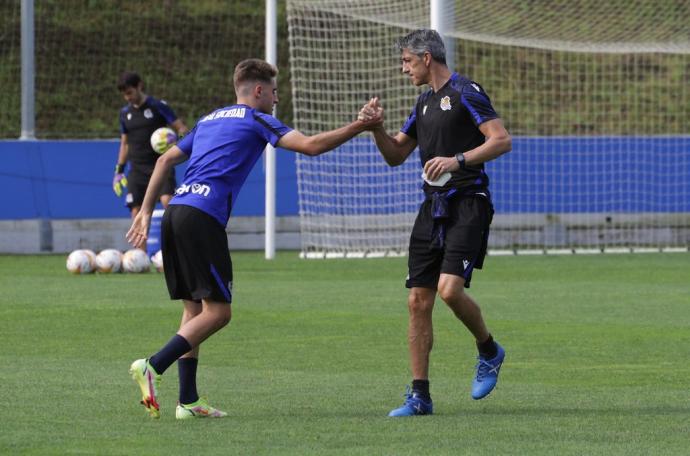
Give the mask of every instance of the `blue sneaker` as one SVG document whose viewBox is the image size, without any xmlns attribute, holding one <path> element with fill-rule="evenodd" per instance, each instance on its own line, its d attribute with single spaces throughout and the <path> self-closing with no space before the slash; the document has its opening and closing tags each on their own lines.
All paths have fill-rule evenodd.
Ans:
<svg viewBox="0 0 690 456">
<path fill-rule="evenodd" d="M 433 414 L 433 405 L 432 400 L 426 401 L 419 397 L 416 392 L 410 390 L 408 385 L 406 393 L 404 396 L 406 398 L 404 404 L 400 407 L 391 411 L 388 416 L 391 417 L 400 417 L 422 415 L 429 415 Z"/>
<path fill-rule="evenodd" d="M 486 397 L 494 388 L 496 386 L 500 369 L 505 357 L 505 350 L 496 342 L 497 350 L 497 354 L 493 359 L 487 360 L 480 356 L 478 356 L 478 362 L 476 366 L 477 372 L 472 385 L 472 398 L 476 400 Z"/>
</svg>

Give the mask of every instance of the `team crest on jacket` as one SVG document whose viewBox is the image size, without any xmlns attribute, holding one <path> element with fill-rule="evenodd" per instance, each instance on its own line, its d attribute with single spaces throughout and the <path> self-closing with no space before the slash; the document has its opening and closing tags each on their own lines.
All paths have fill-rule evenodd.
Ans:
<svg viewBox="0 0 690 456">
<path fill-rule="evenodd" d="M 153 118 L 153 114 L 151 110 L 147 108 L 144 112 L 144 117 L 148 119 L 149 119 Z"/>
<path fill-rule="evenodd" d="M 448 96 L 446 96 L 442 98 L 440 102 L 440 108 L 445 111 L 447 111 L 451 109 L 450 97 Z"/>
</svg>

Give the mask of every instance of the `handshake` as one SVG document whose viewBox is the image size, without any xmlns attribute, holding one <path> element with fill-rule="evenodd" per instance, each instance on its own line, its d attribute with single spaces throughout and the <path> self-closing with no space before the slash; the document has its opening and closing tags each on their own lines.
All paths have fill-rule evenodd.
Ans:
<svg viewBox="0 0 690 456">
<path fill-rule="evenodd" d="M 384 112 L 383 108 L 379 103 L 378 97 L 374 97 L 369 100 L 369 102 L 362 107 L 358 114 L 357 120 L 365 124 L 365 129 L 370 130 L 382 125 L 384 120 Z"/>
</svg>

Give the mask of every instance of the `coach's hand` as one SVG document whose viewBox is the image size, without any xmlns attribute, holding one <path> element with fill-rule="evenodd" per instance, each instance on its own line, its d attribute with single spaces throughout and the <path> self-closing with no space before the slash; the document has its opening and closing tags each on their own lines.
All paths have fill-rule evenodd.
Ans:
<svg viewBox="0 0 690 456">
<path fill-rule="evenodd" d="M 460 169 L 459 163 L 455 157 L 434 157 L 425 163 L 424 172 L 428 179 L 431 181 L 438 179 L 441 175 L 447 172 L 453 172 Z"/>
<path fill-rule="evenodd" d="M 127 240 L 134 248 L 142 248 L 146 245 L 147 235 L 152 214 L 146 212 L 142 210 L 136 216 L 133 221 L 131 226 L 126 235 Z"/>
<path fill-rule="evenodd" d="M 127 179 L 124 173 L 124 165 L 120 165 L 116 165 L 112 186 L 114 192 L 119 198 L 122 194 L 123 189 L 127 187 L 128 183 Z"/>
<path fill-rule="evenodd" d="M 370 99 L 368 103 L 364 105 L 358 114 L 358 120 L 366 124 L 366 128 L 369 129 L 383 124 L 384 118 L 384 109 L 380 106 L 378 96 Z"/>
</svg>

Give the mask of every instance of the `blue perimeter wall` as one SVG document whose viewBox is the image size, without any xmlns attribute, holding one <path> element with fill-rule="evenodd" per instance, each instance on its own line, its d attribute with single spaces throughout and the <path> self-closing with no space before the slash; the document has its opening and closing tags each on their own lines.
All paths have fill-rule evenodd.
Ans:
<svg viewBox="0 0 690 456">
<path fill-rule="evenodd" d="M 652 212 L 690 212 L 690 136 L 671 137 L 593 137 L 513 138 L 513 152 L 487 165 L 496 208 L 499 213 Z M 112 191 L 111 182 L 120 140 L 96 141 L 0 141 L 0 220 L 49 218 L 54 219 L 129 218 L 128 210 L 124 205 L 124 196 L 118 199 Z M 299 214 L 295 153 L 278 149 L 277 154 L 277 191 L 276 212 L 278 216 L 294 216 Z M 249 175 L 233 209 L 233 216 L 262 216 L 264 212 L 264 167 L 261 159 Z M 176 167 L 177 177 L 180 184 L 186 165 Z M 405 165 L 419 166 L 418 162 Z M 358 141 L 371 141 L 362 137 Z"/>
<path fill-rule="evenodd" d="M 0 220 L 48 218 L 53 219 L 80 219 L 129 217 L 129 210 L 125 207 L 124 196 L 117 198 L 113 192 L 111 184 L 119 146 L 119 139 L 106 141 L 0 141 L 0 201 Z M 295 153 L 278 149 L 277 153 L 276 212 L 277 216 L 298 215 L 298 207 Z M 259 160 L 247 179 L 233 209 L 233 216 L 263 216 L 265 207 L 265 177 L 263 160 Z M 186 163 L 176 166 L 177 184 L 182 182 Z"/>
</svg>

